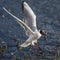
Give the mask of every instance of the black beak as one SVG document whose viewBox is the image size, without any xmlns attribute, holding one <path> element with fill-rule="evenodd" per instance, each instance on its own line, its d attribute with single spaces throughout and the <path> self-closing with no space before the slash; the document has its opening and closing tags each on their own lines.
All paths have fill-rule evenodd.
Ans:
<svg viewBox="0 0 60 60">
<path fill-rule="evenodd" d="M 46 36 L 47 36 L 47 33 L 45 32 L 41 33 Z"/>
</svg>

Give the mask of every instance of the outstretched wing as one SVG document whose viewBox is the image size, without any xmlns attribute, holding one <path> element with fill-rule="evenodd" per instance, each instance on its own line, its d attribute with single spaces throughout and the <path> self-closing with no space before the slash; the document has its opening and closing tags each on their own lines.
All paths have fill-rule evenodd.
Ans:
<svg viewBox="0 0 60 60">
<path fill-rule="evenodd" d="M 17 23 L 18 23 L 25 29 L 27 29 L 31 34 L 35 33 L 29 28 L 31 27 L 29 27 L 22 21 L 18 18 L 12 14 L 6 9 L 3 7 L 4 10 L 9 14 L 16 19 Z"/>
<path fill-rule="evenodd" d="M 33 30 L 31 31 L 33 31 L 37 30 L 36 23 L 36 16 L 30 7 L 26 2 L 23 2 L 22 5 L 22 9 L 24 17 L 24 21 L 26 24 L 27 25 Z M 30 33 L 26 28 L 25 30 L 27 31 L 27 35 L 31 34 Z"/>
</svg>

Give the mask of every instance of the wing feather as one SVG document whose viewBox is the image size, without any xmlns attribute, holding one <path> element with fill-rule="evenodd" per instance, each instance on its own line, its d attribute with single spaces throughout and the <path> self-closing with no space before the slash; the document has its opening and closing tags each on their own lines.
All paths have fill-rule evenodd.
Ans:
<svg viewBox="0 0 60 60">
<path fill-rule="evenodd" d="M 22 5 L 22 9 L 24 17 L 24 21 L 26 24 L 27 25 L 33 30 L 31 31 L 33 31 L 37 30 L 36 23 L 36 16 L 30 7 L 26 2 L 23 2 Z M 27 30 L 26 29 L 28 36 L 30 34 L 31 33 Z M 28 34 L 28 33 L 29 33 L 29 34 Z"/>
<path fill-rule="evenodd" d="M 17 23 L 18 23 L 25 29 L 27 29 L 31 34 L 35 33 L 29 28 L 31 27 L 28 26 L 22 21 L 18 18 L 12 14 L 5 8 L 3 7 L 4 10 L 9 14 L 16 19 Z"/>
</svg>

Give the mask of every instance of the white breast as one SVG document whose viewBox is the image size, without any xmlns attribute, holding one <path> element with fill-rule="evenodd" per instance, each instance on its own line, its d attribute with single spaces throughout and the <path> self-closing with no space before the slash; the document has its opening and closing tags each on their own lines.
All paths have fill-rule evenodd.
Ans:
<svg viewBox="0 0 60 60">
<path fill-rule="evenodd" d="M 41 37 L 41 33 L 40 35 L 39 31 L 35 31 L 34 35 L 33 36 L 33 40 L 36 40 L 40 38 Z"/>
</svg>

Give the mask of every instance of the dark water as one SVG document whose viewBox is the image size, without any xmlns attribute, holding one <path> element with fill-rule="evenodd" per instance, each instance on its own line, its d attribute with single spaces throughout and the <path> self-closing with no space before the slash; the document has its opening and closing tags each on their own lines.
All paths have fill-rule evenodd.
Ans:
<svg viewBox="0 0 60 60">
<path fill-rule="evenodd" d="M 39 52 L 41 51 L 36 47 L 36 45 L 34 46 L 37 50 L 35 53 L 32 47 L 31 49 L 31 46 L 30 46 L 26 48 L 19 49 L 17 45 L 19 41 L 20 44 L 20 42 L 22 43 L 28 38 L 25 33 L 25 32 L 21 26 L 19 26 L 19 25 L 15 20 L 15 19 L 6 13 L 2 8 L 3 7 L 7 8 L 12 13 L 16 16 L 21 19 L 23 19 L 22 8 L 21 9 L 21 4 L 23 0 L 0 0 L 0 56 L 1 60 L 21 60 L 19 59 L 25 60 L 23 59 L 28 60 L 60 60 L 59 56 L 60 58 L 60 0 L 25 0 L 31 7 L 35 13 L 37 17 L 37 23 L 38 29 L 43 29 L 48 33 L 47 37 L 48 43 L 48 45 L 46 45 L 45 39 L 43 35 L 38 41 L 42 49 L 43 53 Z"/>
</svg>

